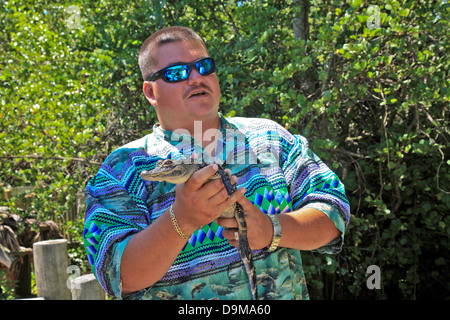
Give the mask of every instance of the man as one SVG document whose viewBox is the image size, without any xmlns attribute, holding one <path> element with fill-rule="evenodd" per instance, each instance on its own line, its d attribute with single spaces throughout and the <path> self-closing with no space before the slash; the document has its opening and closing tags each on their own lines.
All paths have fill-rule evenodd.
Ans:
<svg viewBox="0 0 450 320">
<path fill-rule="evenodd" d="M 220 213 L 237 201 L 243 206 L 247 222 L 249 244 L 253 251 L 260 299 L 308 299 L 299 250 L 316 250 L 329 253 L 339 253 L 349 218 L 349 206 L 342 183 L 308 147 L 307 141 L 302 136 L 294 136 L 270 120 L 235 118 L 225 119 L 219 112 L 220 90 L 214 63 L 200 37 L 191 29 L 180 27 L 169 27 L 157 31 L 143 43 L 139 56 L 139 63 L 144 80 L 143 89 L 145 96 L 155 110 L 159 121 L 150 135 L 121 147 L 110 155 L 86 188 L 87 204 L 84 238 L 89 260 L 96 276 L 108 294 L 127 299 L 252 299 L 246 275 L 236 248 L 237 221 L 233 218 L 219 218 Z M 153 169 L 157 161 L 163 159 L 185 160 L 194 157 L 209 165 L 199 170 L 184 184 L 173 185 L 169 183 L 145 181 L 140 176 L 141 171 Z M 237 191 L 229 198 L 221 180 L 208 180 L 218 170 L 214 161 L 221 163 L 231 172 L 238 186 Z M 272 157 L 261 156 L 266 154 L 254 150 L 271 150 Z M 236 133 L 231 140 L 226 132 Z M 236 136 L 242 137 L 241 142 L 236 143 Z M 232 161 L 236 155 L 241 161 Z M 219 134 L 208 135 L 211 130 Z M 245 157 L 239 157 L 243 149 Z"/>
</svg>

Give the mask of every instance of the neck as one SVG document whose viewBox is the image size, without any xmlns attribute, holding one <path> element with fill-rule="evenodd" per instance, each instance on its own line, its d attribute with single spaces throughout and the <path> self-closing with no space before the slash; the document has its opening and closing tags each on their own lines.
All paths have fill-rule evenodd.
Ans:
<svg viewBox="0 0 450 320">
<path fill-rule="evenodd" d="M 214 147 L 218 137 L 217 136 L 220 132 L 220 128 L 221 122 L 219 117 L 217 117 L 210 122 L 204 121 L 195 121 L 191 130 L 188 129 L 192 137 L 201 143 L 204 148 L 214 143 Z"/>
<path fill-rule="evenodd" d="M 188 125 L 184 124 L 179 126 L 173 127 L 168 125 L 162 121 L 160 121 L 161 128 L 174 132 L 181 131 L 185 133 L 189 133 L 194 139 L 201 143 L 204 148 L 217 140 L 217 134 L 220 134 L 221 121 L 218 115 L 212 119 L 198 120 L 194 120 L 190 123 Z"/>
</svg>

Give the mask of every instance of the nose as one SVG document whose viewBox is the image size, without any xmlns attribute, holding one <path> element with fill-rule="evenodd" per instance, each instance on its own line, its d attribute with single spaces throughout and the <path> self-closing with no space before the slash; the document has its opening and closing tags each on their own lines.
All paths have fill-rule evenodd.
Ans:
<svg viewBox="0 0 450 320">
<path fill-rule="evenodd" d="M 203 82 L 204 75 L 203 77 L 201 74 L 195 69 L 197 68 L 193 68 L 193 69 L 190 74 L 188 80 L 188 84 L 192 86 L 193 85 L 197 85 Z"/>
</svg>

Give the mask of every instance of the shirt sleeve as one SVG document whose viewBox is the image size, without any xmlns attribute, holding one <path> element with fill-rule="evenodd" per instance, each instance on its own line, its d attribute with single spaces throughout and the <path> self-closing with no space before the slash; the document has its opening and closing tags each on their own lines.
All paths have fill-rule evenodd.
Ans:
<svg viewBox="0 0 450 320">
<path fill-rule="evenodd" d="M 145 187 L 141 179 L 134 179 L 137 173 L 129 150 L 123 150 L 119 149 L 111 154 L 104 162 L 96 176 L 91 179 L 86 188 L 86 211 L 83 238 L 89 262 L 95 276 L 108 294 L 121 298 L 120 265 L 121 254 L 130 237 L 148 226 L 147 217 L 147 208 L 142 199 L 145 194 Z M 136 191 L 132 194 L 130 190 Z"/>
<path fill-rule="evenodd" d="M 335 173 L 331 171 L 328 167 L 309 147 L 308 141 L 302 135 L 292 135 L 286 132 L 283 134 L 282 145 L 283 154 L 282 161 L 282 169 L 285 175 L 292 201 L 293 209 L 308 208 L 314 208 L 321 211 L 327 215 L 341 232 L 341 236 L 333 240 L 326 245 L 315 250 L 322 253 L 337 253 L 341 251 L 345 232 L 347 226 L 350 218 L 350 209 L 344 186 Z"/>
</svg>

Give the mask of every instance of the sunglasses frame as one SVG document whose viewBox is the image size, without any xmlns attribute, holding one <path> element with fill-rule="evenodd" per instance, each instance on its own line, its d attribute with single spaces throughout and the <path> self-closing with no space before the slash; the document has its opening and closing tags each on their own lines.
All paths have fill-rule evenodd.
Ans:
<svg viewBox="0 0 450 320">
<path fill-rule="evenodd" d="M 161 69 L 150 75 L 147 79 L 147 81 L 155 81 L 159 79 L 160 78 L 164 81 L 168 83 L 174 83 L 184 81 L 188 79 L 193 69 L 197 70 L 202 76 L 206 76 L 211 74 L 215 72 L 216 71 L 215 62 L 213 58 L 211 57 L 205 57 L 194 61 L 195 62 L 187 63 L 177 63 L 166 67 Z M 169 81 L 164 75 L 167 69 L 177 66 L 187 66 L 188 68 L 188 74 L 186 78 L 187 79 L 182 79 L 173 81 Z M 212 66 L 213 64 L 212 70 L 210 73 L 202 74 L 200 72 L 197 68 L 197 63 L 208 59 L 212 60 Z"/>
</svg>

